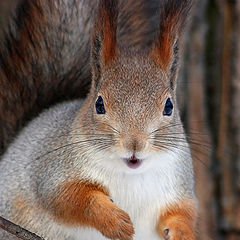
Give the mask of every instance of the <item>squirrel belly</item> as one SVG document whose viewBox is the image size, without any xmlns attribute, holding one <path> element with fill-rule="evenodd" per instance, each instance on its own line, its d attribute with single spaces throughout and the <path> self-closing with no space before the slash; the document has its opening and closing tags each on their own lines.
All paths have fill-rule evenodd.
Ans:
<svg viewBox="0 0 240 240">
<path fill-rule="evenodd" d="M 78 224 L 68 218 L 74 219 L 74 214 L 81 215 L 82 209 L 68 213 L 69 217 L 63 211 L 58 212 L 62 205 L 66 205 L 69 211 L 71 207 L 71 201 L 75 203 L 85 197 L 90 190 L 86 190 L 86 186 L 96 192 L 100 191 L 113 200 L 114 204 L 129 215 L 135 230 L 134 240 L 153 239 L 162 239 L 157 232 L 159 218 L 169 207 L 183 203 L 190 203 L 194 206 L 193 182 L 189 182 L 186 171 L 191 174 L 191 166 L 180 152 L 173 154 L 168 152 L 153 156 L 155 163 L 146 170 L 139 173 L 126 173 L 117 167 L 113 168 L 107 166 L 107 162 L 111 161 L 112 155 L 93 154 L 83 153 L 79 144 L 72 145 L 73 140 L 70 133 L 75 118 L 81 105 L 81 101 L 76 101 L 59 105 L 43 113 L 28 126 L 21 133 L 8 150 L 0 163 L 0 215 L 48 239 L 67 239 L 68 235 L 76 239 L 108 239 L 81 219 Z M 81 193 L 81 182 L 85 190 Z M 80 131 L 76 136 L 82 135 Z M 64 182 L 68 184 L 63 188 Z"/>
</svg>

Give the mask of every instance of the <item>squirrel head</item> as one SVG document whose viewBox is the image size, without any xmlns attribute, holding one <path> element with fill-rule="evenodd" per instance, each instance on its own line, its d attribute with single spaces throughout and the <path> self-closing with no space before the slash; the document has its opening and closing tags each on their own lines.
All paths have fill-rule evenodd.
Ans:
<svg viewBox="0 0 240 240">
<path fill-rule="evenodd" d="M 94 31 L 92 38 L 91 60 L 92 72 L 92 84 L 90 93 L 85 103 L 82 115 L 82 126 L 86 134 L 100 138 L 99 149 L 109 153 L 109 158 L 120 159 L 129 169 L 140 168 L 144 168 L 142 163 L 146 160 L 150 159 L 153 154 L 161 152 L 172 152 L 169 139 L 172 132 L 183 133 L 176 102 L 176 80 L 178 68 L 178 47 L 182 31 L 191 3 L 189 0 L 170 0 L 166 1 L 161 8 L 160 15 L 159 29 L 151 49 L 136 50 L 133 48 L 126 47 L 117 42 L 116 34 L 117 30 L 118 10 L 117 1 L 101 0 L 99 4 Z M 97 140 L 92 144 L 97 146 Z"/>
</svg>

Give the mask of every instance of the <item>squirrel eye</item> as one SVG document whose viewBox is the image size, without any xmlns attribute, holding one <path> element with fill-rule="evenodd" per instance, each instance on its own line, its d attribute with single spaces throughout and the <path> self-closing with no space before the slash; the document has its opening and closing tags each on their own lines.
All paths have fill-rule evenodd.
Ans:
<svg viewBox="0 0 240 240">
<path fill-rule="evenodd" d="M 170 98 L 168 98 L 165 104 L 165 105 L 163 113 L 164 116 L 170 116 L 172 114 L 173 106 L 172 102 L 171 102 Z"/>
<path fill-rule="evenodd" d="M 96 102 L 96 110 L 97 114 L 105 114 L 106 110 L 105 112 L 104 104 L 103 100 L 101 96 L 98 96 L 98 98 Z"/>
</svg>

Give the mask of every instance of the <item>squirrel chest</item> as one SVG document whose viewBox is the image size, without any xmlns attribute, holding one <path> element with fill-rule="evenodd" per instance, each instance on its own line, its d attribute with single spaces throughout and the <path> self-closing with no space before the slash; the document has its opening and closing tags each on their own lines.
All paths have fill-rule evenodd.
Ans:
<svg viewBox="0 0 240 240">
<path fill-rule="evenodd" d="M 157 232 L 157 226 L 161 212 L 161 211 L 165 211 L 168 206 L 174 205 L 177 198 L 184 190 L 181 186 L 182 182 L 179 177 L 180 173 L 176 170 L 178 166 L 178 158 L 177 154 L 169 153 L 160 154 L 156 156 L 157 163 L 154 168 L 150 168 L 145 172 L 133 173 L 120 173 L 114 167 L 111 169 L 107 169 L 102 166 L 93 165 L 83 167 L 83 172 L 87 175 L 82 177 L 88 179 L 94 179 L 109 190 L 109 196 L 117 206 L 128 213 L 133 223 L 135 231 L 134 240 L 147 240 L 145 239 L 157 240 L 161 239 Z M 83 229 L 79 230 L 75 229 L 75 237 L 79 236 L 80 240 L 83 235 L 85 240 L 95 239 L 107 239 L 94 229 Z M 106 162 L 111 161 L 111 156 L 103 156 L 106 158 Z"/>
</svg>

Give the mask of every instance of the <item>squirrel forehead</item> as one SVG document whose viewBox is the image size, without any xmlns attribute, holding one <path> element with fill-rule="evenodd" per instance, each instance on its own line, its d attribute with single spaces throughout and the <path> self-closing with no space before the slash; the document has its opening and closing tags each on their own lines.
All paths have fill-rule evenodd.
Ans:
<svg viewBox="0 0 240 240">
<path fill-rule="evenodd" d="M 153 94 L 156 92 L 160 93 L 165 91 L 169 86 L 169 80 L 166 73 L 156 66 L 153 60 L 149 59 L 149 57 L 137 56 L 133 57 L 125 57 L 119 58 L 112 64 L 110 68 L 106 68 L 102 73 L 102 80 L 101 89 L 110 90 L 110 91 L 115 89 L 119 92 L 142 92 L 142 91 L 148 94 Z"/>
<path fill-rule="evenodd" d="M 102 84 L 100 88 L 99 94 L 103 96 L 106 101 L 107 106 L 113 109 L 118 109 L 118 113 L 121 115 L 127 114 L 129 118 L 132 115 L 136 116 L 134 112 L 138 112 L 138 116 L 141 117 L 142 114 L 148 112 L 154 112 L 155 107 L 160 105 L 165 101 L 171 90 L 165 80 L 162 80 L 162 78 L 167 78 L 160 72 L 156 72 L 152 74 L 149 74 L 148 69 L 140 68 L 136 67 L 131 70 L 127 64 L 126 68 L 122 66 L 119 70 L 116 68 L 112 71 L 108 72 L 103 75 L 103 80 Z"/>
</svg>

